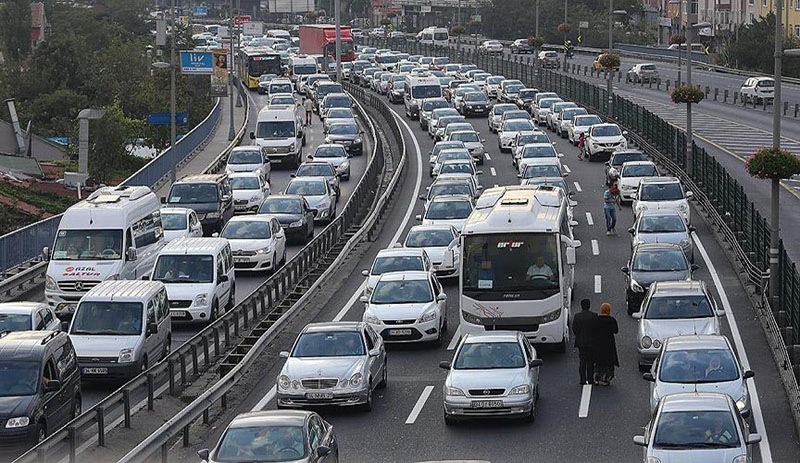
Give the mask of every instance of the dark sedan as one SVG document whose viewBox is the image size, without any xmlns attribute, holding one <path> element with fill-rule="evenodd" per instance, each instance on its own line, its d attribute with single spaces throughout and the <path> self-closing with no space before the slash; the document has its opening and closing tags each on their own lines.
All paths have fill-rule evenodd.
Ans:
<svg viewBox="0 0 800 463">
<path fill-rule="evenodd" d="M 638 312 L 647 290 L 651 284 L 657 281 L 674 281 L 691 280 L 693 271 L 699 266 L 690 263 L 686 257 L 683 250 L 679 245 L 667 243 L 644 243 L 636 246 L 628 264 L 620 270 L 626 275 L 626 296 L 627 310 L 629 314 Z"/>
<path fill-rule="evenodd" d="M 297 240 L 307 244 L 314 235 L 314 218 L 316 211 L 310 208 L 306 200 L 301 195 L 271 195 L 264 200 L 261 204 L 258 211 L 259 214 L 270 214 L 277 218 L 285 232 L 287 239 Z"/>
<path fill-rule="evenodd" d="M 528 39 L 517 39 L 509 46 L 511 54 L 534 53 L 534 46 L 530 45 Z"/>
<path fill-rule="evenodd" d="M 625 162 L 636 161 L 647 161 L 649 160 L 645 154 L 638 150 L 632 150 L 627 149 L 623 150 L 618 150 L 612 153 L 611 158 L 606 163 L 605 171 L 607 184 L 618 179 L 620 170 Z"/>
<path fill-rule="evenodd" d="M 363 132 L 356 123 L 337 123 L 331 125 L 326 136 L 325 143 L 334 143 L 343 145 L 351 155 L 359 155 L 363 154 Z"/>
</svg>

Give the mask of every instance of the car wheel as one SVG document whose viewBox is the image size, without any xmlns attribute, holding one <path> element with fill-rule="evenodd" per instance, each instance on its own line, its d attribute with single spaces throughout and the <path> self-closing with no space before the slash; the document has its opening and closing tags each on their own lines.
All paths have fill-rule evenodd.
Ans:
<svg viewBox="0 0 800 463">
<path fill-rule="evenodd" d="M 373 407 L 373 392 L 372 383 L 371 378 L 368 387 L 366 402 L 361 408 L 365 411 L 371 411 Z"/>
<path fill-rule="evenodd" d="M 71 419 L 74 419 L 82 414 L 82 399 L 80 395 L 76 395 L 74 399 L 72 410 Z"/>
<path fill-rule="evenodd" d="M 145 372 L 149 367 L 149 360 L 146 354 L 144 356 L 140 364 L 140 370 L 141 372 Z"/>
<path fill-rule="evenodd" d="M 171 335 L 168 335 L 164 347 L 162 355 L 162 360 L 168 357 L 171 351 L 171 344 L 172 340 L 171 339 Z"/>
<path fill-rule="evenodd" d="M 284 248 L 281 261 L 280 260 L 280 264 L 281 266 L 285 265 L 287 258 L 287 252 L 285 246 Z"/>
<path fill-rule="evenodd" d="M 451 426 L 456 424 L 457 422 L 455 418 L 451 416 L 446 413 L 444 413 L 444 420 L 446 425 Z"/>
<path fill-rule="evenodd" d="M 47 438 L 47 431 L 45 426 L 44 423 L 39 423 L 38 428 L 37 426 L 36 441 L 37 444 L 42 442 L 43 441 Z"/>
<path fill-rule="evenodd" d="M 233 309 L 235 305 L 235 283 L 231 285 L 230 294 L 228 302 L 225 307 L 226 312 L 227 311 Z"/>
<path fill-rule="evenodd" d="M 388 361 L 384 359 L 383 371 L 381 380 L 378 384 L 377 387 L 380 389 L 384 389 L 387 387 L 388 381 Z"/>
<path fill-rule="evenodd" d="M 212 322 L 216 320 L 218 315 L 218 304 L 217 300 L 214 300 L 212 304 L 211 313 L 210 311 L 209 318 L 209 322 Z"/>
</svg>

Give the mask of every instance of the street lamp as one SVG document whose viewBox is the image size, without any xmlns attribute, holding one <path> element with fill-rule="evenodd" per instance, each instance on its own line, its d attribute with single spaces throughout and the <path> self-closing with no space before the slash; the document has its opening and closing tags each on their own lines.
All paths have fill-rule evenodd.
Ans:
<svg viewBox="0 0 800 463">
<path fill-rule="evenodd" d="M 683 0 L 670 0 L 668 4 L 678 5 L 677 26 L 678 32 L 679 34 L 683 23 L 682 20 L 682 8 Z M 680 86 L 681 82 L 681 60 L 680 47 L 678 43 L 677 64 L 677 79 L 676 86 Z"/>
<path fill-rule="evenodd" d="M 691 70 L 692 72 L 692 61 L 691 52 L 692 34 L 694 30 L 706 28 L 712 25 L 708 22 L 700 22 L 686 27 L 686 34 L 687 56 L 686 65 L 687 87 L 692 87 Z M 692 105 L 690 102 L 687 106 L 687 119 L 686 128 L 687 138 L 686 136 L 687 143 L 686 160 L 687 166 L 686 171 L 690 178 L 691 178 L 693 172 L 692 155 L 693 136 L 692 129 Z"/>
<path fill-rule="evenodd" d="M 613 0 L 609 0 L 608 45 L 609 53 L 613 51 L 613 18 L 615 14 L 622 14 L 627 15 L 627 10 L 613 10 Z M 610 69 L 607 73 L 607 87 L 608 109 L 608 116 L 613 118 L 613 73 Z"/>
<path fill-rule="evenodd" d="M 171 164 L 170 179 L 173 184 L 176 180 L 177 158 L 177 151 L 175 147 L 176 141 L 176 75 L 175 71 L 176 65 L 161 61 L 152 63 L 152 67 L 159 70 L 164 70 L 168 69 L 171 71 L 170 86 L 170 156 L 172 161 Z M 174 44 L 173 46 L 172 57 L 174 61 Z"/>
<path fill-rule="evenodd" d="M 230 141 L 234 140 L 236 134 L 234 116 L 234 101 L 233 94 L 234 90 L 233 81 L 232 65 L 234 57 L 234 26 L 235 28 L 234 19 L 234 1 L 230 0 L 229 31 L 230 53 L 229 60 L 226 61 L 229 67 L 228 72 L 229 107 L 229 117 L 230 121 L 228 139 Z"/>
</svg>

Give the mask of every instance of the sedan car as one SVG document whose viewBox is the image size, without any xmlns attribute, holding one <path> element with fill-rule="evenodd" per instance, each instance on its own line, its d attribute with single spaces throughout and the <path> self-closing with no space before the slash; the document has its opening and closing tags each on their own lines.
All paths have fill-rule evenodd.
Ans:
<svg viewBox="0 0 800 463">
<path fill-rule="evenodd" d="M 518 91 L 517 97 L 514 102 L 518 108 L 525 111 L 529 113 L 530 111 L 530 106 L 539 90 L 534 88 L 523 88 Z"/>
<path fill-rule="evenodd" d="M 310 463 L 338 463 L 338 444 L 332 425 L 315 412 L 298 410 L 282 410 L 278 411 L 264 411 L 244 413 L 236 416 L 230 423 L 213 449 L 201 449 L 196 453 L 205 463 L 247 463 L 255 461 Z"/>
<path fill-rule="evenodd" d="M 619 171 L 625 162 L 634 161 L 646 161 L 648 159 L 644 153 L 638 150 L 632 149 L 628 149 L 624 150 L 618 150 L 612 153 L 611 159 L 607 160 L 605 169 L 606 183 L 609 184 L 614 181 L 619 177 Z"/>
<path fill-rule="evenodd" d="M 546 125 L 549 118 L 548 114 L 549 115 L 554 104 L 563 102 L 563 99 L 556 97 L 546 98 L 540 99 L 536 105 L 532 107 L 532 115 L 534 119 L 538 125 Z"/>
<path fill-rule="evenodd" d="M 654 82 L 659 80 L 659 73 L 655 64 L 653 63 L 640 63 L 632 66 L 626 73 L 626 82 L 636 83 L 645 82 Z"/>
<path fill-rule="evenodd" d="M 416 225 L 409 230 L 403 243 L 406 248 L 422 248 L 432 261 L 438 278 L 458 277 L 460 269 L 460 256 L 459 233 L 452 225 Z"/>
<path fill-rule="evenodd" d="M 282 408 L 326 405 L 343 406 L 361 406 L 367 410 L 372 410 L 374 389 L 387 387 L 387 360 L 383 340 L 368 324 L 360 322 L 324 322 L 307 324 L 298 336 L 291 350 L 281 352 L 280 356 L 287 359 L 277 379 L 277 407 Z"/>
<path fill-rule="evenodd" d="M 632 235 L 631 249 L 642 243 L 671 243 L 679 245 L 690 262 L 694 264 L 693 244 L 691 234 L 695 229 L 692 225 L 687 225 L 678 211 L 664 211 L 654 210 L 652 211 L 642 211 L 635 220 L 633 227 L 627 229 Z"/>
<path fill-rule="evenodd" d="M 162 226 L 164 231 L 164 235 L 165 243 L 183 237 L 203 237 L 203 232 L 202 225 L 199 220 L 196 213 L 193 209 L 178 207 L 165 207 L 160 210 Z"/>
<path fill-rule="evenodd" d="M 426 130 L 428 127 L 428 121 L 433 110 L 443 108 L 450 108 L 449 104 L 445 98 L 430 98 L 422 101 L 419 112 L 419 122 L 421 130 Z"/>
<path fill-rule="evenodd" d="M 271 164 L 269 158 L 261 151 L 259 147 L 255 145 L 249 146 L 240 146 L 232 148 L 227 160 L 227 164 L 225 169 L 226 173 L 243 172 L 251 172 L 260 171 L 267 182 L 271 177 Z"/>
<path fill-rule="evenodd" d="M 546 68 L 558 68 L 560 64 L 560 59 L 558 53 L 554 51 L 540 51 L 538 57 L 541 67 Z"/>
<path fill-rule="evenodd" d="M 465 146 L 462 142 L 456 141 L 442 141 L 435 143 L 432 149 L 429 153 L 429 162 L 431 165 L 435 164 L 437 158 L 439 153 L 444 150 L 451 149 L 459 149 L 466 150 Z"/>
<path fill-rule="evenodd" d="M 467 148 L 455 148 L 453 149 L 447 149 L 441 150 L 434 160 L 433 164 L 430 164 L 430 176 L 434 177 L 438 175 L 444 162 L 454 160 L 459 160 L 472 161 L 473 159 Z"/>
<path fill-rule="evenodd" d="M 457 159 L 455 160 L 447 160 L 442 163 L 438 170 L 438 174 L 468 174 L 474 176 L 482 174 L 482 171 L 476 169 L 475 165 L 472 161 L 472 159 L 466 160 Z"/>
<path fill-rule="evenodd" d="M 308 243 L 314 235 L 314 216 L 316 211 L 310 207 L 308 203 L 304 197 L 299 195 L 273 195 L 266 198 L 259 208 L 258 214 L 269 214 L 277 218 L 288 239 L 293 239 L 304 244 Z"/>
<path fill-rule="evenodd" d="M 486 94 L 482 91 L 467 91 L 460 100 L 460 105 L 457 107 L 463 116 L 487 115 L 491 108 L 491 104 Z"/>
<path fill-rule="evenodd" d="M 532 121 L 524 119 L 512 119 L 504 122 L 498 131 L 498 147 L 501 152 L 507 152 L 511 151 L 512 142 L 519 132 L 525 132 L 534 131 L 535 127 Z"/>
<path fill-rule="evenodd" d="M 494 75 L 486 78 L 485 91 L 490 98 L 497 98 L 499 91 L 500 84 L 506 77 L 499 75 Z"/>
<path fill-rule="evenodd" d="M 514 110 L 518 109 L 515 104 L 506 103 L 504 104 L 495 104 L 491 109 L 488 115 L 488 126 L 491 132 L 496 132 L 501 126 L 503 113 L 507 111 Z"/>
<path fill-rule="evenodd" d="M 555 147 L 550 143 L 531 143 L 523 146 L 518 155 L 513 158 L 512 162 L 517 168 L 519 173 L 522 174 L 528 165 L 536 164 L 543 160 L 560 159 L 564 154 L 556 152 Z"/>
<path fill-rule="evenodd" d="M 530 44 L 529 39 L 523 38 L 514 40 L 510 46 L 510 51 L 512 54 L 533 53 L 535 48 Z"/>
<path fill-rule="evenodd" d="M 458 116 L 460 115 L 456 109 L 448 107 L 433 109 L 429 118 L 428 125 L 428 132 L 431 137 L 434 137 L 437 129 L 439 120 L 446 117 Z"/>
<path fill-rule="evenodd" d="M 337 201 L 341 198 L 340 181 L 340 177 L 335 168 L 329 161 L 306 161 L 299 166 L 295 173 L 291 174 L 291 178 L 310 177 L 325 177 L 331 186 L 337 194 Z"/>
<path fill-rule="evenodd" d="M 286 236 L 277 218 L 264 214 L 256 214 L 258 215 L 234 217 L 228 221 L 219 236 L 228 240 L 230 244 L 235 270 L 260 271 L 269 271 L 273 272 L 286 261 Z"/>
<path fill-rule="evenodd" d="M 362 275 L 367 278 L 364 293 L 365 296 L 370 296 L 377 282 L 382 274 L 390 272 L 419 271 L 423 271 L 433 275 L 434 271 L 433 264 L 424 249 L 416 249 L 410 248 L 394 247 L 379 251 L 369 270 L 362 270 Z"/>
<path fill-rule="evenodd" d="M 503 81 L 501 84 L 500 92 L 498 96 L 498 101 L 503 102 L 510 103 L 514 103 L 516 106 L 516 101 L 519 96 L 519 92 L 526 87 L 521 83 L 517 83 L 513 84 L 507 85 L 504 84 L 509 81 Z"/>
<path fill-rule="evenodd" d="M 563 110 L 556 116 L 554 121 L 555 131 L 557 135 L 562 138 L 567 138 L 567 130 L 576 116 L 583 115 L 587 115 L 588 111 L 584 108 L 579 108 L 568 108 Z"/>
<path fill-rule="evenodd" d="M 304 197 L 312 209 L 316 210 L 314 222 L 325 222 L 329 223 L 333 221 L 336 215 L 336 209 L 337 195 L 334 189 L 330 187 L 328 180 L 323 177 L 302 177 L 291 179 L 285 188 L 283 193 L 287 195 L 299 195 Z"/>
<path fill-rule="evenodd" d="M 733 399 L 726 394 L 703 392 L 686 392 L 669 395 L 661 399 L 650 421 L 645 427 L 643 435 L 634 436 L 633 440 L 635 444 L 644 448 L 643 461 L 648 462 L 740 462 L 744 463 L 752 461 L 753 456 L 752 445 L 761 441 L 761 435 L 757 433 L 750 433 L 749 425 L 740 417 Z"/>
<path fill-rule="evenodd" d="M 645 178 L 640 181 L 639 189 L 636 194 L 633 209 L 635 216 L 645 210 L 676 210 L 680 212 L 687 224 L 691 223 L 691 215 L 688 200 L 693 194 L 691 191 L 684 191 L 683 187 L 678 179 L 674 177 L 654 177 L 650 178 Z"/>
<path fill-rule="evenodd" d="M 328 131 L 325 138 L 325 143 L 335 143 L 343 145 L 350 154 L 355 155 L 359 155 L 363 154 L 363 132 L 355 122 L 348 123 L 339 123 L 333 124 L 328 127 Z"/>
<path fill-rule="evenodd" d="M 728 339 L 720 335 L 693 335 L 667 337 L 650 371 L 643 374 L 644 379 L 651 382 L 650 391 L 650 400 L 651 412 L 655 410 L 661 398 L 671 394 L 687 391 L 706 392 L 723 392 L 735 399 L 737 408 L 742 416 L 747 418 L 752 410 L 747 385 L 747 379 L 754 377 L 753 371 L 744 369 L 739 362 Z"/>
<path fill-rule="evenodd" d="M 59 331 L 61 328 L 61 323 L 53 311 L 46 303 L 30 302 L 14 302 L 0 303 L 0 332 L 21 331 L 39 330 L 48 331 Z"/>
<path fill-rule="evenodd" d="M 234 209 L 234 213 L 255 213 L 264 199 L 271 194 L 270 185 L 264 179 L 260 171 L 254 172 L 238 172 L 229 175 L 229 179 L 233 197 Z"/>
<path fill-rule="evenodd" d="M 605 157 L 605 161 L 611 158 L 611 153 L 619 149 L 627 149 L 628 145 L 626 139 L 627 131 L 623 131 L 617 124 L 595 124 L 590 127 L 586 135 L 585 150 L 589 161 L 598 158 Z"/>
<path fill-rule="evenodd" d="M 422 222 L 423 225 L 451 225 L 460 231 L 474 208 L 472 200 L 469 196 L 457 195 L 443 195 L 434 197 L 427 205 L 424 214 L 414 216 L 416 220 Z"/>
<path fill-rule="evenodd" d="M 621 167 L 618 175 L 617 182 L 620 193 L 620 202 L 624 203 L 633 201 L 635 194 L 638 190 L 640 181 L 644 178 L 651 177 L 658 177 L 660 174 L 657 167 L 653 161 L 629 161 L 624 163 Z"/>
<path fill-rule="evenodd" d="M 521 185 L 536 184 L 535 179 L 551 177 L 565 177 L 569 174 L 563 172 L 561 164 L 558 159 L 546 159 L 534 164 L 530 164 L 526 166 L 524 171 L 517 177 L 521 179 Z"/>
<path fill-rule="evenodd" d="M 479 47 L 479 51 L 480 50 L 487 53 L 498 53 L 502 54 L 504 47 L 502 43 L 498 41 L 494 40 L 487 40 L 482 43 Z"/>
<path fill-rule="evenodd" d="M 308 156 L 310 161 L 322 161 L 331 163 L 336 168 L 336 173 L 342 180 L 346 181 L 350 179 L 350 156 L 344 146 L 339 144 L 321 144 L 316 149 L 313 154 Z"/>
<path fill-rule="evenodd" d="M 284 109 L 290 109 L 297 105 L 297 102 L 295 101 L 293 96 L 285 94 L 277 94 L 272 96 L 269 100 L 268 105 L 271 108 L 279 109 L 280 106 Z"/>
<path fill-rule="evenodd" d="M 276 74 L 263 74 L 259 77 L 258 84 L 258 94 L 267 94 L 270 82 L 278 77 Z"/>
<path fill-rule="evenodd" d="M 536 406 L 539 396 L 539 370 L 543 363 L 538 357 L 536 351 L 520 331 L 488 331 L 480 334 L 469 333 L 464 336 L 458 346 L 452 362 L 444 361 L 440 362 L 440 367 L 448 372 L 443 388 L 444 402 L 444 417 L 446 425 L 452 424 L 459 418 L 482 417 L 511 417 L 518 416 L 532 422 L 536 415 Z"/>
<path fill-rule="evenodd" d="M 621 269 L 626 276 L 626 301 L 628 314 L 632 315 L 640 309 L 641 304 L 645 297 L 645 293 L 653 282 L 660 281 L 672 281 L 691 280 L 692 272 L 700 267 L 690 264 L 679 245 L 665 243 L 647 244 L 640 244 L 634 249 L 628 265 Z"/>
<path fill-rule="evenodd" d="M 330 126 L 339 123 L 346 123 L 350 124 L 355 123 L 355 114 L 351 108 L 332 108 L 329 109 L 323 122 L 323 133 L 328 133 Z"/>
<path fill-rule="evenodd" d="M 573 145 L 577 145 L 581 134 L 585 134 L 591 126 L 603 123 L 600 117 L 596 115 L 583 115 L 581 116 L 576 116 L 573 120 L 571 125 L 568 125 L 566 129 L 567 133 L 567 138 Z"/>
<path fill-rule="evenodd" d="M 549 137 L 545 132 L 538 130 L 534 130 L 535 131 L 518 132 L 511 144 L 512 162 L 512 166 L 516 156 L 520 155 L 522 149 L 525 145 L 533 143 L 552 143 L 549 138 Z"/>
<path fill-rule="evenodd" d="M 445 174 L 444 176 L 435 180 L 427 189 L 427 193 L 419 196 L 419 199 L 427 203 L 434 197 L 442 195 L 466 195 L 476 200 L 480 193 L 482 187 L 476 185 L 474 181 L 471 177 L 464 176 L 463 178 L 448 178 L 457 174 Z"/>
<path fill-rule="evenodd" d="M 481 138 L 479 134 L 472 130 L 459 130 L 449 134 L 447 141 L 462 141 L 474 160 L 478 165 L 482 165 L 484 163 L 485 153 L 485 149 L 484 145 L 485 139 Z"/>
<path fill-rule="evenodd" d="M 371 295 L 360 297 L 366 305 L 362 320 L 368 324 L 388 342 L 406 343 L 411 342 L 430 342 L 441 343 L 443 334 L 447 328 L 446 295 L 438 280 L 427 272 L 415 271 L 405 271 L 401 272 L 385 272 L 380 276 Z"/>
</svg>

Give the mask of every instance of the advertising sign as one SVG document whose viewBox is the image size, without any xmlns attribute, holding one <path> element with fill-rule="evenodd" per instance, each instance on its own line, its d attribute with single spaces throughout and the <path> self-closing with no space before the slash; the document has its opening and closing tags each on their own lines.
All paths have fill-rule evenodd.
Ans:
<svg viewBox="0 0 800 463">
<path fill-rule="evenodd" d="M 214 58 L 212 52 L 186 51 L 181 51 L 181 74 L 202 75 L 211 75 L 214 71 L 213 64 Z"/>
<path fill-rule="evenodd" d="M 242 34 L 246 35 L 257 36 L 262 36 L 264 33 L 263 22 L 244 22 L 242 25 Z"/>
<path fill-rule="evenodd" d="M 228 69 L 228 55 L 227 51 L 218 50 L 213 52 L 213 72 L 211 75 L 211 96 L 227 96 L 227 91 L 229 70 Z"/>
<path fill-rule="evenodd" d="M 252 19 L 250 15 L 240 15 L 238 16 L 234 16 L 233 20 L 235 26 L 239 26 L 246 22 L 248 22 Z"/>
<path fill-rule="evenodd" d="M 208 12 L 208 8 L 205 6 L 195 6 L 193 9 L 193 16 L 207 16 Z"/>
</svg>

